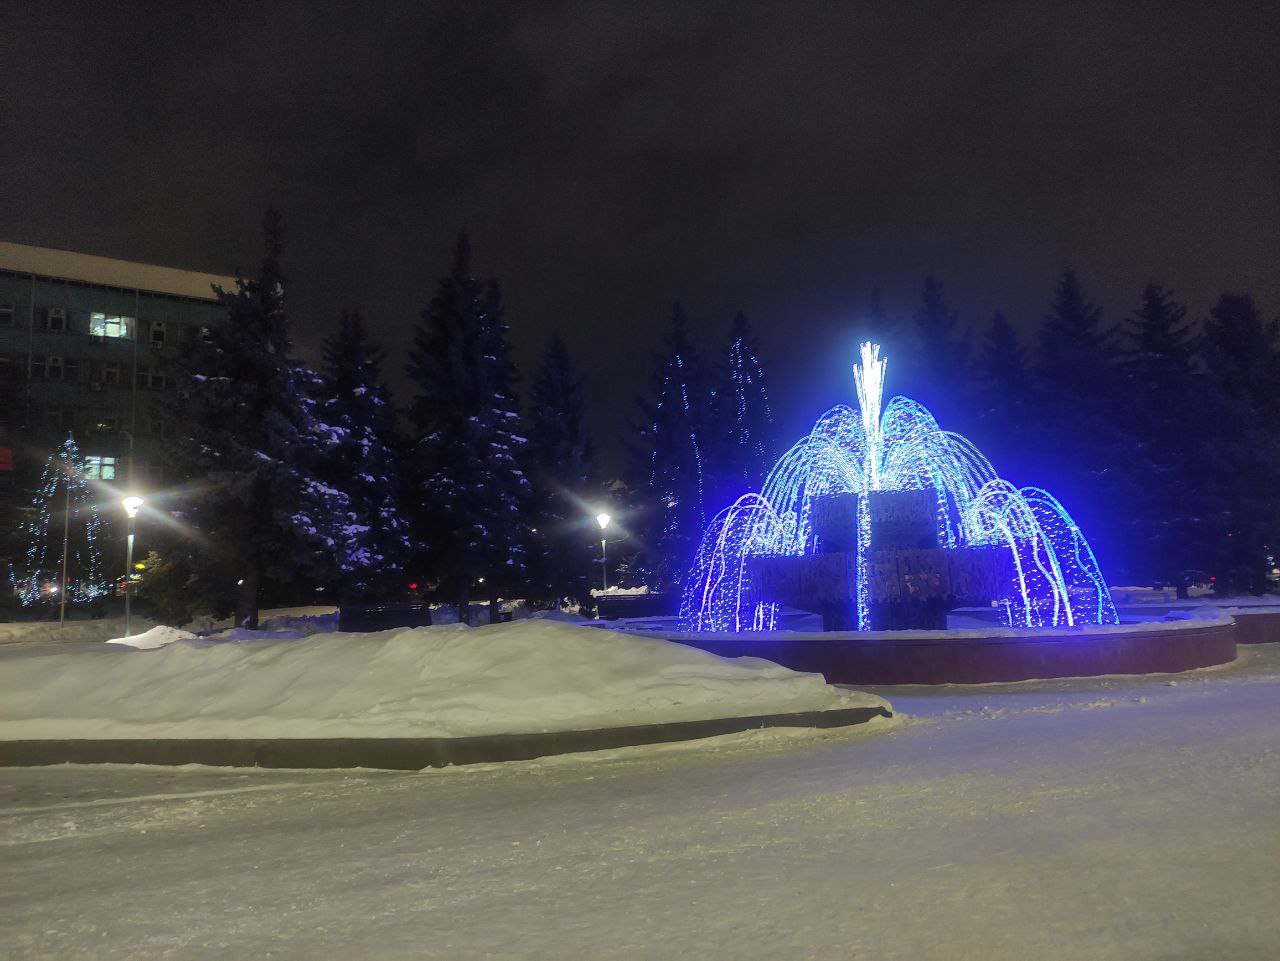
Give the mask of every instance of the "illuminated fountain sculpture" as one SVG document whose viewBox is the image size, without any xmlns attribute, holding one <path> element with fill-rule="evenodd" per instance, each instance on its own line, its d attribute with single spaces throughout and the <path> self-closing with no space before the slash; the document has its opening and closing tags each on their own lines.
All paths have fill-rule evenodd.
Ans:
<svg viewBox="0 0 1280 961">
<path fill-rule="evenodd" d="M 706 531 L 685 584 L 680 617 L 683 631 L 768 631 L 776 629 L 781 605 L 822 612 L 826 630 L 945 627 L 945 611 L 958 605 L 996 602 L 1012 627 L 1031 627 L 1118 623 L 1115 608 L 1088 543 L 1070 515 L 1048 492 L 1035 487 L 1017 488 L 999 477 L 987 459 L 964 437 L 941 429 L 925 406 L 898 395 L 881 408 L 886 363 L 875 344 L 864 343 L 854 373 L 860 409 L 836 405 L 772 468 L 760 493 L 747 493 L 718 515 Z"/>
</svg>

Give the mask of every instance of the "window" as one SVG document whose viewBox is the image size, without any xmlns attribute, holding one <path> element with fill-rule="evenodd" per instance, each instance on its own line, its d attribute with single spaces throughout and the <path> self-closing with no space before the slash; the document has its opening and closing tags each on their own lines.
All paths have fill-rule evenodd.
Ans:
<svg viewBox="0 0 1280 961">
<path fill-rule="evenodd" d="M 90 314 L 90 335 L 97 337 L 131 339 L 134 326 L 134 318 L 118 315 L 113 315 L 95 312 Z"/>
<path fill-rule="evenodd" d="M 101 380 L 104 384 L 113 385 L 119 385 L 121 381 L 121 364 L 109 362 L 103 364 Z"/>
<path fill-rule="evenodd" d="M 69 418 L 64 410 L 60 408 L 47 408 L 42 413 L 42 422 L 47 429 L 52 432 L 61 432 L 69 427 Z"/>
<path fill-rule="evenodd" d="M 161 370 L 140 365 L 137 370 L 137 384 L 140 389 L 162 390 L 169 386 L 169 379 Z"/>
<path fill-rule="evenodd" d="M 110 433 L 116 431 L 118 422 L 116 417 L 112 415 L 107 415 L 98 417 L 93 427 L 93 432 Z"/>
<path fill-rule="evenodd" d="M 150 322 L 150 343 L 153 348 L 163 348 L 165 344 L 166 330 L 166 322 L 162 320 L 159 320 Z"/>
<path fill-rule="evenodd" d="M 164 419 L 158 418 L 148 418 L 148 432 L 150 436 L 157 437 L 165 437 L 169 431 L 167 430 L 168 424 Z"/>
<path fill-rule="evenodd" d="M 89 455 L 85 456 L 85 478 L 92 480 L 99 480 L 110 481 L 116 478 L 117 457 L 112 456 Z"/>
<path fill-rule="evenodd" d="M 67 329 L 67 321 L 65 309 L 60 307 L 49 307 L 44 310 L 42 317 L 41 324 L 42 329 L 57 332 L 65 332 Z"/>
<path fill-rule="evenodd" d="M 146 464 L 143 469 L 147 480 L 148 486 L 152 489 L 159 489 L 164 486 L 163 473 L 163 467 L 159 464 Z"/>
<path fill-rule="evenodd" d="M 63 361 L 63 379 L 72 382 L 78 382 L 80 375 L 80 361 L 76 358 L 68 358 Z"/>
<path fill-rule="evenodd" d="M 0 327 L 13 327 L 15 323 L 15 309 L 13 304 L 0 304 Z"/>
<path fill-rule="evenodd" d="M 45 379 L 52 380 L 62 380 L 64 371 L 63 364 L 63 358 L 51 355 L 44 358 L 44 373 Z"/>
</svg>

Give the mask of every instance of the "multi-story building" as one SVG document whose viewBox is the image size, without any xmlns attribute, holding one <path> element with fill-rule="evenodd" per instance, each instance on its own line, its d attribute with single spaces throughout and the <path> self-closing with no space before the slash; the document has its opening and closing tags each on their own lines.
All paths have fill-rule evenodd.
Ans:
<svg viewBox="0 0 1280 961">
<path fill-rule="evenodd" d="M 37 451 L 53 449 L 70 432 L 85 455 L 90 477 L 122 484 L 131 479 L 142 489 L 156 489 L 164 484 L 163 465 L 157 449 L 167 425 L 157 414 L 167 392 L 174 390 L 171 362 L 176 348 L 222 316 L 212 286 L 235 290 L 234 278 L 0 241 L 0 407 L 0 428 L 12 434 L 22 425 Z M 7 458 L 0 452 L 0 470 Z M 0 435 L 0 449 L 8 446 Z"/>
</svg>

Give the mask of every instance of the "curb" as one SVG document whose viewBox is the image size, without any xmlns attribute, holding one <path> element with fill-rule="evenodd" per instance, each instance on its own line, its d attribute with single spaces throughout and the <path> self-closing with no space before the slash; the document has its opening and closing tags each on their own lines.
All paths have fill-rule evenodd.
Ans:
<svg viewBox="0 0 1280 961">
<path fill-rule="evenodd" d="M 41 766 L 60 764 L 133 764 L 326 769 L 356 767 L 403 770 L 532 759 L 546 756 L 690 740 L 771 727 L 831 728 L 856 725 L 893 714 L 878 706 L 748 717 L 729 718 L 573 731 L 443 738 L 206 739 L 119 739 L 17 740 L 0 742 L 0 767 Z"/>
</svg>

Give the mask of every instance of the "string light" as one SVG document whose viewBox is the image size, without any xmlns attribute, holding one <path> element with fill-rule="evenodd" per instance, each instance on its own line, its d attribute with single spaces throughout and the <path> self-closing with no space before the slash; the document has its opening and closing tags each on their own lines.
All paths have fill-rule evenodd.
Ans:
<svg viewBox="0 0 1280 961">
<path fill-rule="evenodd" d="M 930 490 L 935 497 L 938 544 L 947 549 L 982 546 L 1007 548 L 1012 556 L 1013 579 L 1006 596 L 995 598 L 1011 625 L 1031 627 L 1119 622 L 1110 593 L 1083 533 L 1060 503 L 1040 487 L 1017 488 L 999 477 L 988 460 L 963 436 L 941 429 L 926 407 L 899 395 L 881 407 L 886 361 L 879 356 L 879 345 L 864 343 L 854 373 L 860 409 L 839 405 L 822 415 L 808 435 L 784 454 L 766 478 L 760 493 L 747 493 L 718 515 L 707 528 L 686 581 L 680 615 L 682 629 L 690 631 L 767 631 L 776 629 L 778 606 L 752 586 L 751 558 L 815 554 L 820 547 L 813 525 L 813 506 L 820 499 L 835 494 L 857 494 L 855 601 L 858 631 L 870 629 L 869 566 L 871 515 L 868 495 L 874 491 Z"/>
<path fill-rule="evenodd" d="M 43 469 L 41 479 L 31 503 L 36 516 L 24 526 L 29 540 L 24 573 L 14 576 L 14 586 L 21 604 L 28 606 L 41 601 L 43 583 L 51 571 L 57 570 L 49 587 L 51 595 L 66 590 L 68 602 L 86 602 L 109 593 L 110 586 L 103 574 L 100 553 L 97 544 L 100 528 L 100 521 L 86 477 L 84 459 L 73 439 L 69 438 L 50 455 Z M 51 528 L 54 503 L 70 504 L 71 523 L 83 526 L 84 538 L 68 539 L 67 584 L 58 584 L 62 570 L 61 540 Z"/>
</svg>

